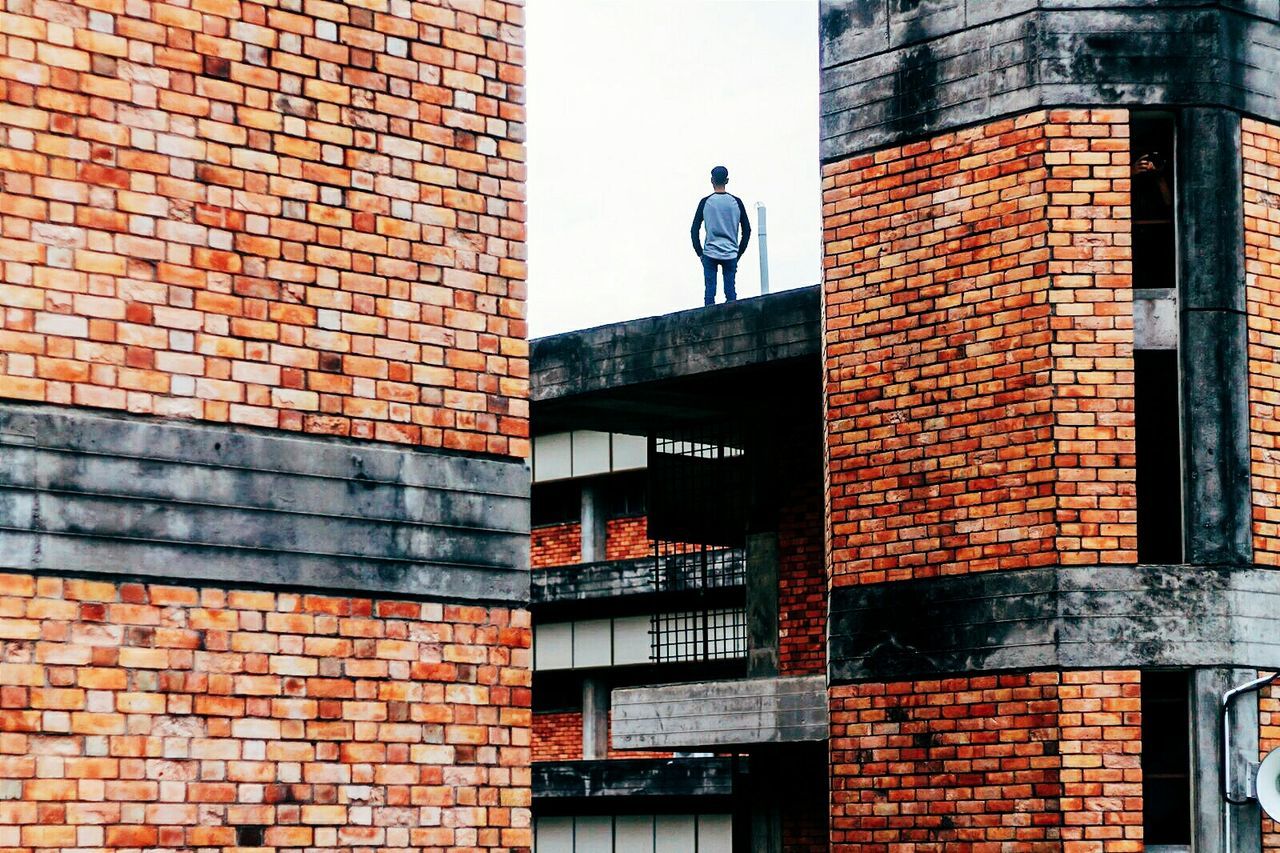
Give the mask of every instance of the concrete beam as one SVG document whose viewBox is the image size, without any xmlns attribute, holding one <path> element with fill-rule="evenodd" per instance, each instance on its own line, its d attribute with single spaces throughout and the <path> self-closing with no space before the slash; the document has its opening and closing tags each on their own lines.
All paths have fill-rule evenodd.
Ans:
<svg viewBox="0 0 1280 853">
<path fill-rule="evenodd" d="M 733 759 L 729 758 L 703 758 L 641 759 L 533 763 L 532 788 L 536 808 L 554 801 L 602 797 L 728 797 L 734 793 Z"/>
<path fill-rule="evenodd" d="M 832 683 L 928 678 L 966 672 L 1037 669 L 1241 666 L 1262 669 L 1280 669 L 1280 571 L 1242 566 L 1141 566 L 1055 567 L 833 588 L 830 599 L 829 662 Z"/>
<path fill-rule="evenodd" d="M 192 583 L 207 581 L 340 592 L 508 603 L 528 602 L 528 469 L 522 460 L 497 460 L 409 447 L 57 407 L 0 402 L 0 569 L 136 576 Z"/>
<path fill-rule="evenodd" d="M 612 745 L 617 749 L 696 750 L 756 744 L 826 740 L 829 718 L 825 677 L 818 676 L 741 679 L 613 690 L 613 719 Z"/>
<path fill-rule="evenodd" d="M 1034 110 L 1069 104 L 1142 107 L 1215 105 L 1280 121 L 1280 33 L 1275 0 L 1240 3 L 1151 2 L 1147 0 L 1097 0 L 1087 3 L 1058 0 L 953 0 L 925 3 L 895 3 L 884 0 L 821 0 L 821 157 L 825 163 L 858 153 Z"/>
</svg>

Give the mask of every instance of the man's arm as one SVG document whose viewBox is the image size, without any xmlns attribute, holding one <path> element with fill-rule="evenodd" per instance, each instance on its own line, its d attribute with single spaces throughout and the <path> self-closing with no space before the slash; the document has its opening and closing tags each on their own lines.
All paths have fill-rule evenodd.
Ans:
<svg viewBox="0 0 1280 853">
<path fill-rule="evenodd" d="M 740 219 L 741 237 L 738 249 L 738 255 L 739 259 L 745 253 L 749 243 L 752 232 L 751 227 L 745 206 L 740 198 L 734 196 L 735 200 L 737 201 L 740 213 Z"/>
<path fill-rule="evenodd" d="M 691 228 L 690 233 L 693 247 L 696 254 L 701 258 L 703 253 L 703 250 L 700 238 L 700 231 L 702 227 L 704 219 L 704 206 L 708 197 L 704 197 L 699 202 Z"/>
</svg>

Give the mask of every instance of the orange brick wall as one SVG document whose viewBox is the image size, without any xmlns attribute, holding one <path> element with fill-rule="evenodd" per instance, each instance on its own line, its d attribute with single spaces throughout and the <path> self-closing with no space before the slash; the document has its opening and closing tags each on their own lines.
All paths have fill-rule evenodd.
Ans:
<svg viewBox="0 0 1280 853">
<path fill-rule="evenodd" d="M 606 523 L 606 559 L 611 560 L 637 559 L 654 556 L 654 544 L 647 536 L 647 518 L 642 516 L 611 519 Z"/>
<path fill-rule="evenodd" d="M 827 582 L 823 548 L 823 507 L 819 463 L 815 451 L 812 465 L 798 459 L 793 470 L 803 472 L 790 483 L 779 516 L 778 546 L 779 560 L 779 668 L 782 675 L 818 674 L 826 670 L 826 651 Z M 792 446 L 813 451 L 812 438 L 802 444 L 799 440 Z"/>
<path fill-rule="evenodd" d="M 0 574 L 0 848 L 152 848 L 230 850 L 251 846 L 338 849 L 385 848 L 527 850 L 529 846 L 530 633 L 527 613 L 507 609 L 77 580 Z"/>
<path fill-rule="evenodd" d="M 581 760 L 583 753 L 583 723 L 581 711 L 570 712 L 537 713 L 532 716 L 532 760 L 536 762 L 569 761 Z"/>
<path fill-rule="evenodd" d="M 832 688 L 832 850 L 882 853 L 921 844 L 920 849 L 983 849 L 1128 851 L 1141 850 L 1140 686 L 1137 672 L 1075 672 L 977 676 L 931 681 L 843 686 Z"/>
<path fill-rule="evenodd" d="M 531 566 L 535 569 L 576 564 L 581 562 L 581 527 L 578 522 L 532 528 L 531 533 Z"/>
<path fill-rule="evenodd" d="M 532 567 L 537 568 L 570 565 L 581 562 L 581 523 L 573 522 L 535 528 L 532 532 Z M 647 522 L 644 516 L 611 519 L 606 522 L 606 560 L 636 559 L 653 556 L 653 542 L 647 537 Z"/>
<path fill-rule="evenodd" d="M 1037 112 L 824 166 L 824 321 L 828 439 L 829 551 L 833 584 L 859 583 L 1058 563 L 1135 563 L 1132 319 L 1128 209 L 1129 165 L 1127 112 L 1115 110 Z"/>
<path fill-rule="evenodd" d="M 390 3 L 104 0 L 93 3 L 16 0 L 0 15 L 0 170 L 0 396 L 521 456 L 527 455 L 522 10 L 517 2 Z"/>
<path fill-rule="evenodd" d="M 1280 464 L 1276 463 L 1280 447 L 1280 248 L 1280 127 L 1246 118 L 1242 128 L 1245 215 L 1246 289 L 1249 359 L 1250 415 L 1255 562 L 1268 565 L 1280 565 Z"/>
</svg>

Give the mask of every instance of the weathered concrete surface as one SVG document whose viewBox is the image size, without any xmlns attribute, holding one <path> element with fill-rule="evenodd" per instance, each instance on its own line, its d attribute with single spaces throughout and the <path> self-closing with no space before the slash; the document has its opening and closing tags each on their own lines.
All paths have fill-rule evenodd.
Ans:
<svg viewBox="0 0 1280 853">
<path fill-rule="evenodd" d="M 199 580 L 487 602 L 528 602 L 528 469 L 523 463 L 379 444 L 47 406 L 0 402 L 0 568 L 132 575 L 192 582 Z"/>
<path fill-rule="evenodd" d="M 733 759 L 717 758 L 638 759 L 533 763 L 533 795 L 541 807 L 552 800 L 594 797 L 700 797 L 732 795 L 734 786 Z"/>
<path fill-rule="evenodd" d="M 1280 119 L 1280 4 L 1275 0 L 1088 0 L 933 0 L 905 3 L 894 0 L 823 0 L 821 7 L 821 156 L 824 161 L 1004 116 L 1058 105 L 1223 106 L 1273 120 Z"/>
<path fill-rule="evenodd" d="M 825 677 L 806 676 L 731 680 L 616 689 L 612 696 L 613 718 L 612 743 L 616 749 L 668 749 L 676 750 L 826 740 L 829 716 Z"/>
<path fill-rule="evenodd" d="M 532 605 L 545 610 L 554 605 L 566 605 L 576 602 L 591 602 L 597 607 L 604 601 L 656 595 L 665 591 L 655 578 L 655 556 L 631 559 L 610 561 L 545 568 L 532 573 Z M 733 551 L 718 565 L 724 567 L 720 577 L 713 577 L 711 585 L 713 589 L 741 589 L 743 581 L 730 579 L 743 577 L 744 552 Z M 662 559 L 664 575 L 688 572 L 680 566 L 692 561 L 687 555 L 664 555 Z M 680 598 L 688 600 L 687 590 Z"/>
<path fill-rule="evenodd" d="M 1030 569 L 836 588 L 831 591 L 829 630 L 831 682 L 884 681 L 979 671 L 1035 669 L 1241 666 L 1280 669 L 1280 571 L 1245 567 L 1165 566 L 1143 565 Z"/>
<path fill-rule="evenodd" d="M 815 357 L 820 353 L 819 302 L 818 288 L 814 286 L 713 306 L 620 323 L 538 339 L 531 343 L 531 395 L 534 403 L 620 387 L 751 366 L 805 356 Z"/>
</svg>

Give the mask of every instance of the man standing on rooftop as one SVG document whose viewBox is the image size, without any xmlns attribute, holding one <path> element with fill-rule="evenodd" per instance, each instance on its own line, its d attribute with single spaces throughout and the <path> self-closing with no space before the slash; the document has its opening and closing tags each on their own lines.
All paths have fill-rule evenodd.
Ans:
<svg viewBox="0 0 1280 853">
<path fill-rule="evenodd" d="M 728 170 L 723 166 L 716 166 L 711 171 L 711 181 L 714 191 L 699 202 L 690 232 L 694 250 L 702 261 L 705 288 L 704 305 L 711 305 L 715 302 L 717 267 L 723 271 L 725 302 L 737 300 L 735 283 L 738 260 L 746 250 L 751 236 L 751 228 L 745 207 L 741 199 L 727 192 Z M 700 232 L 704 224 L 706 229 L 705 246 L 700 239 Z"/>
</svg>

